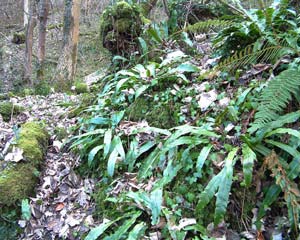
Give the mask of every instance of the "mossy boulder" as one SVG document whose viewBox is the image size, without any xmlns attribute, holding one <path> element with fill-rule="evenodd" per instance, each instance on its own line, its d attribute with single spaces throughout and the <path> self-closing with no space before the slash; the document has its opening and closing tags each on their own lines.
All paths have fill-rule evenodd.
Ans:
<svg viewBox="0 0 300 240">
<path fill-rule="evenodd" d="M 24 110 L 23 108 L 8 101 L 3 101 L 5 102 L 0 102 L 0 114 L 5 122 L 10 120 L 12 115 L 17 115 L 23 111 Z"/>
<path fill-rule="evenodd" d="M 114 54 L 128 53 L 128 54 L 136 50 L 136 44 L 133 44 L 141 32 L 142 30 L 143 21 L 144 17 L 139 6 L 135 4 L 130 4 L 124 1 L 118 1 L 115 5 L 107 7 L 103 13 L 101 17 L 100 26 L 100 30 L 102 45 Z"/>
<path fill-rule="evenodd" d="M 15 32 L 13 35 L 12 39 L 12 43 L 18 44 L 22 44 L 25 43 L 26 38 L 25 33 L 26 32 Z"/>
<path fill-rule="evenodd" d="M 89 91 L 87 84 L 83 82 L 76 82 L 75 85 L 75 91 L 77 94 L 86 93 Z"/>
<path fill-rule="evenodd" d="M 17 147 L 23 150 L 23 158 L 25 159 L 17 163 L 9 163 L 5 169 L 0 173 L 0 206 L 10 206 L 23 199 L 27 198 L 33 194 L 35 185 L 36 185 L 38 179 L 37 177 L 37 173 L 42 162 L 47 149 L 49 136 L 45 129 L 38 123 L 34 122 L 30 122 L 25 124 L 21 128 L 20 133 L 18 137 L 16 147 Z"/>
<path fill-rule="evenodd" d="M 162 105 L 158 105 L 150 99 L 144 98 L 139 98 L 129 107 L 127 112 L 129 120 L 134 121 L 146 120 L 149 124 L 151 126 L 155 127 L 168 129 L 173 127 L 177 125 L 177 123 L 176 118 L 174 114 L 174 109 L 172 109 L 170 105 L 166 104 Z"/>
</svg>

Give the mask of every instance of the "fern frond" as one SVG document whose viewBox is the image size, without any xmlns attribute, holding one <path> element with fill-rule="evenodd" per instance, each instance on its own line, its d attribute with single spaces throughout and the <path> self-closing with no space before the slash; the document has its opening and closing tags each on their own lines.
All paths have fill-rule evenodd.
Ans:
<svg viewBox="0 0 300 240">
<path fill-rule="evenodd" d="M 288 178 L 288 175 L 286 171 L 280 162 L 278 157 L 276 153 L 272 150 L 271 154 L 266 157 L 264 161 L 264 165 L 268 167 L 276 181 L 276 183 L 281 189 L 284 193 L 284 198 L 286 202 L 288 209 L 289 220 L 292 226 L 297 233 L 298 231 L 299 218 L 300 208 L 300 192 L 296 184 Z"/>
<path fill-rule="evenodd" d="M 261 95 L 258 100 L 259 100 L 259 105 L 258 110 L 255 116 L 255 120 L 253 125 L 259 124 L 260 125 L 264 125 L 268 123 L 277 119 L 280 115 L 280 114 L 291 100 L 293 95 L 298 95 L 300 88 L 300 71 L 293 69 L 289 69 L 284 71 L 277 76 L 269 82 L 268 86 L 264 89 Z"/>
<path fill-rule="evenodd" d="M 211 29 L 218 29 L 227 27 L 231 25 L 234 22 L 226 20 L 210 19 L 212 20 L 202 21 L 198 22 L 192 25 L 187 26 L 185 30 L 195 33 L 204 32 L 206 32 Z"/>
<path fill-rule="evenodd" d="M 254 44 L 249 45 L 244 49 L 241 51 L 237 52 L 233 55 L 220 62 L 216 70 L 226 70 L 230 69 L 230 71 L 232 71 L 245 66 L 259 62 L 266 62 L 266 63 L 275 61 L 279 59 L 279 58 L 287 53 L 287 43 L 282 41 L 283 42 L 277 45 L 271 45 L 270 43 L 266 43 L 262 46 L 261 50 L 255 51 L 254 48 Z"/>
</svg>

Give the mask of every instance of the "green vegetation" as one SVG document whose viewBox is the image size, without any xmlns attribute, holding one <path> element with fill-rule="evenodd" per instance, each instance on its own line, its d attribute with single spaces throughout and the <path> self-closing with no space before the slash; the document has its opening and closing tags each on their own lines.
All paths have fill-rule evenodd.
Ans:
<svg viewBox="0 0 300 240">
<path fill-rule="evenodd" d="M 0 172 L 0 190 L 2 194 L 0 196 L 0 206 L 10 206 L 16 203 L 21 200 L 29 197 L 33 192 L 37 179 L 36 173 L 39 168 L 48 145 L 48 135 L 43 128 L 38 123 L 30 122 L 25 124 L 21 128 L 20 133 L 16 146 L 17 147 L 23 150 L 23 156 L 24 160 L 19 163 L 13 164 L 9 164 L 4 170 Z"/>
<path fill-rule="evenodd" d="M 2 117 L 4 121 L 10 121 L 10 120 L 13 115 L 15 116 L 24 111 L 24 109 L 18 106 L 13 104 L 13 103 L 6 101 L 4 102 L 0 102 L 0 114 Z"/>
<path fill-rule="evenodd" d="M 294 239 L 298 236 L 300 207 L 298 178 L 300 173 L 299 162 L 300 157 L 299 110 L 299 15 L 287 1 L 276 1 L 263 9 L 248 9 L 238 1 L 222 4 L 223 12 L 234 12 L 234 19 L 228 16 L 195 24 L 184 28 L 191 33 L 203 32 L 212 34 L 213 50 L 211 56 L 217 57 L 212 68 L 199 69 L 199 58 L 204 57 L 192 50 L 193 44 L 188 34 L 179 28 L 180 22 L 153 24 L 139 35 L 140 55 L 133 60 L 115 56 L 113 60 L 129 63 L 126 67 L 102 78 L 97 103 L 89 106 L 81 120 L 78 136 L 73 139 L 72 148 L 78 147 L 83 161 L 80 171 L 95 175 L 102 179 L 94 196 L 97 206 L 96 217 L 112 219 L 91 231 L 87 238 L 119 239 L 141 234 L 148 235 L 153 228 L 159 228 L 163 239 L 184 239 L 187 235 L 196 239 L 207 239 L 211 234 L 207 226 L 212 224 L 216 228 L 225 221 L 228 228 L 240 232 L 247 230 L 253 224 L 261 231 L 264 219 L 272 218 L 272 210 L 276 209 L 279 217 L 286 216 L 289 220 L 287 239 Z M 254 179 L 265 182 L 264 188 L 257 190 Z M 190 225 L 181 228 L 182 219 L 194 219 Z M 171 16 L 182 2 L 178 0 L 178 6 L 170 5 Z M 253 209 L 258 206 L 258 214 L 254 216 Z M 220 16 L 220 11 L 210 16 Z M 122 182 L 122 188 L 117 187 L 118 182 Z M 260 197 L 256 196 L 255 191 L 259 191 Z M 201 81 L 206 81 L 204 88 Z"/>
<path fill-rule="evenodd" d="M 86 93 L 88 92 L 88 87 L 86 83 L 82 82 L 76 82 L 75 85 L 75 91 L 77 94 Z"/>
</svg>

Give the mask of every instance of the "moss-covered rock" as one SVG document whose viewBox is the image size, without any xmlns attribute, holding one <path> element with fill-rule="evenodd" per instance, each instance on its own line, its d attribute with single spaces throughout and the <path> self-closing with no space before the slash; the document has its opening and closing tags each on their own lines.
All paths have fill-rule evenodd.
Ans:
<svg viewBox="0 0 300 240">
<path fill-rule="evenodd" d="M 141 12 L 141 8 L 134 4 L 130 4 L 124 1 L 118 1 L 115 5 L 107 7 L 101 16 L 100 27 L 101 40 L 104 47 L 110 51 L 115 54 L 125 53 L 129 53 L 136 50 L 135 44 L 132 44 L 136 39 L 142 31 L 143 19 L 145 18 Z"/>
<path fill-rule="evenodd" d="M 5 122 L 10 120 L 12 115 L 17 115 L 24 110 L 23 108 L 10 102 L 6 101 L 4 102 L 0 102 L 0 114 Z"/>
<path fill-rule="evenodd" d="M 33 192 L 38 179 L 36 174 L 42 162 L 47 149 L 49 136 L 48 135 L 44 128 L 37 123 L 32 122 L 22 125 L 20 133 L 17 142 L 16 146 L 23 150 L 23 155 L 24 161 L 15 164 L 11 163 L 0 173 L 0 205 L 9 206 L 13 205 L 18 201 L 29 197 Z"/>
<path fill-rule="evenodd" d="M 88 87 L 86 83 L 82 82 L 76 82 L 75 85 L 75 91 L 77 94 L 86 93 L 88 92 Z"/>
<path fill-rule="evenodd" d="M 25 33 L 26 32 L 16 32 L 13 34 L 12 41 L 13 43 L 17 44 L 21 44 L 25 43 L 26 38 Z"/>
<path fill-rule="evenodd" d="M 168 105 L 167 104 L 158 106 L 155 102 L 151 101 L 151 99 L 142 98 L 138 98 L 128 109 L 127 113 L 129 117 L 129 120 L 135 121 L 139 121 L 145 119 L 149 124 L 151 126 L 168 129 L 173 127 L 177 125 L 176 119 L 174 115 L 174 109 L 173 109 Z"/>
</svg>

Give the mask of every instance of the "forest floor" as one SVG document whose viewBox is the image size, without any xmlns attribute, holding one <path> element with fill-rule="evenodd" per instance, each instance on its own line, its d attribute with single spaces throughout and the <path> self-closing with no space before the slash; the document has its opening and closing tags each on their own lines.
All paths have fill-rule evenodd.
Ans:
<svg viewBox="0 0 300 240">
<path fill-rule="evenodd" d="M 74 168 L 79 165 L 79 158 L 72 153 L 64 151 L 63 142 L 66 137 L 70 137 L 70 132 L 67 132 L 76 124 L 77 118 L 68 118 L 68 114 L 69 109 L 80 101 L 80 95 L 68 95 L 61 93 L 53 93 L 47 96 L 37 96 L 15 97 L 9 99 L 14 103 L 25 108 L 24 112 L 15 117 L 12 117 L 10 122 L 6 123 L 0 119 L 0 135 L 1 145 L 5 146 L 3 150 L 8 147 L 15 134 L 15 128 L 25 122 L 32 121 L 38 121 L 44 123 L 51 137 L 45 160 L 42 167 L 39 178 L 39 184 L 36 189 L 36 193 L 34 197 L 30 198 L 30 204 L 32 217 L 30 221 L 20 220 L 19 225 L 25 230 L 20 239 L 51 239 L 60 238 L 74 239 L 90 230 L 90 226 L 94 227 L 94 221 L 92 215 L 94 207 L 90 200 L 92 191 L 94 187 L 94 183 L 93 179 L 83 178 L 74 172 Z"/>
</svg>

